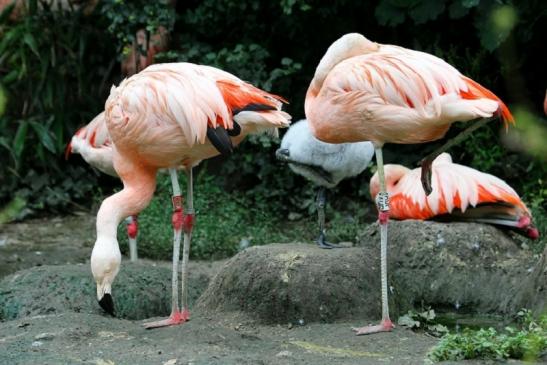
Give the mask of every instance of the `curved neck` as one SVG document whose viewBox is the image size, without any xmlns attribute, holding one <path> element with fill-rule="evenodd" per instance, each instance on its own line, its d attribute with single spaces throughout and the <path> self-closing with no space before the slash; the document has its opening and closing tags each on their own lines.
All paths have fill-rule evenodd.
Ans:
<svg viewBox="0 0 547 365">
<path fill-rule="evenodd" d="M 316 70 L 310 89 L 320 89 L 327 76 L 336 65 L 345 60 L 352 57 L 373 52 L 378 50 L 379 46 L 378 44 L 370 41 L 363 36 L 356 33 L 352 33 L 343 36 L 337 40 L 330 46 L 325 54 L 322 58 Z"/>
</svg>

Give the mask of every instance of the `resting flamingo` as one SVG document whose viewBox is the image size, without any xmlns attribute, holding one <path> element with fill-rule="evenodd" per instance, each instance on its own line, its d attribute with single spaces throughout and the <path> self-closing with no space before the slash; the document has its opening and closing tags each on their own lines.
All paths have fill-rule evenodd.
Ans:
<svg viewBox="0 0 547 365">
<path fill-rule="evenodd" d="M 283 137 L 280 148 L 276 152 L 277 159 L 287 163 L 294 172 L 303 176 L 318 186 L 316 202 L 319 226 L 319 235 L 316 241 L 319 247 L 327 249 L 342 247 L 326 241 L 325 219 L 326 189 L 331 189 L 338 185 L 342 180 L 355 176 L 363 172 L 369 164 L 374 153 L 374 146 L 369 142 L 365 142 L 341 144 L 330 144 L 317 140 L 311 132 L 308 120 L 303 120 L 292 124 Z"/>
<path fill-rule="evenodd" d="M 393 325 L 389 317 L 387 294 L 387 228 L 389 213 L 388 195 L 385 188 L 382 149 L 383 143 L 422 143 L 437 140 L 444 136 L 452 123 L 480 118 L 491 118 L 499 113 L 506 123 L 514 121 L 509 110 L 493 93 L 461 73 L 443 60 L 432 55 L 395 46 L 375 43 L 355 32 L 342 37 L 331 45 L 319 63 L 306 95 L 305 110 L 314 134 L 320 140 L 331 143 L 370 141 L 374 144 L 379 174 L 380 188 L 376 202 L 378 207 L 381 235 L 382 322 L 378 325 L 353 328 L 358 335 L 392 330 Z M 424 187 L 430 193 L 428 180 L 433 155 L 426 160 L 422 170 Z"/>
<path fill-rule="evenodd" d="M 113 165 L 112 156 L 112 145 L 105 122 L 104 111 L 95 117 L 90 123 L 78 130 L 72 138 L 66 149 L 66 158 L 71 153 L 75 153 L 80 154 L 87 163 L 102 172 L 113 177 L 118 177 Z M 127 217 L 127 231 L 130 253 L 130 260 L 135 262 L 138 258 L 137 246 L 138 224 L 137 215 Z"/>
<path fill-rule="evenodd" d="M 390 217 L 398 220 L 411 219 L 448 221 L 452 220 L 482 222 L 508 227 L 532 239 L 539 238 L 539 233 L 537 229 L 532 223 L 531 213 L 515 191 L 506 183 L 497 177 L 460 164 L 453 163 L 451 156 L 447 153 L 443 153 L 434 160 L 432 166 L 432 179 L 433 193 L 427 197 L 420 185 L 420 168 L 411 170 L 401 165 L 389 164 L 384 166 L 385 181 L 387 191 L 390 196 Z M 370 193 L 374 200 L 380 191 L 379 176 L 376 172 L 370 180 Z"/>
<path fill-rule="evenodd" d="M 278 127 L 288 127 L 291 117 L 281 110 L 283 99 L 253 86 L 228 73 L 212 67 L 196 65 L 189 63 L 154 64 L 125 80 L 117 87 L 113 87 L 105 106 L 106 124 L 114 146 L 113 155 L 114 168 L 124 184 L 123 190 L 105 199 L 102 203 L 97 215 L 97 238 L 91 256 L 91 268 L 97 287 L 97 297 L 102 307 L 109 312 L 113 311 L 111 285 L 118 272 L 121 259 L 116 234 L 116 227 L 123 218 L 137 214 L 149 204 L 155 189 L 157 170 L 164 168 L 170 169 L 174 189 L 172 222 L 174 230 L 172 296 L 172 310 L 169 318 L 145 324 L 147 328 L 166 326 L 184 323 L 189 317 L 187 298 L 188 262 L 192 230 L 194 222 L 192 168 L 202 160 L 220 154 L 229 154 L 248 134 L 264 132 L 276 133 Z M 185 212 L 174 168 L 180 166 L 185 169 L 187 177 L 187 195 Z M 182 292 L 182 308 L 179 307 L 177 270 L 181 235 L 184 231 L 181 286 Z"/>
</svg>

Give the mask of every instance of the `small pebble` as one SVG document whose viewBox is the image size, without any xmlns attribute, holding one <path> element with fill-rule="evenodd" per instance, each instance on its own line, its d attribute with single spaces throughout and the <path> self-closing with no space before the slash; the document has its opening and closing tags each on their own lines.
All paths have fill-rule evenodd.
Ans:
<svg viewBox="0 0 547 365">
<path fill-rule="evenodd" d="M 290 322 L 287 326 L 288 329 L 292 329 L 293 328 L 293 324 L 291 323 Z"/>
<path fill-rule="evenodd" d="M 304 320 L 303 319 L 299 319 L 298 322 L 299 325 L 302 326 L 305 324 Z"/>
<path fill-rule="evenodd" d="M 445 239 L 440 235 L 442 234 L 438 234 L 437 236 L 437 240 L 436 242 L 437 246 L 441 246 L 445 244 Z"/>
<path fill-rule="evenodd" d="M 54 334 L 45 332 L 46 333 L 41 333 L 35 336 L 35 340 L 51 340 L 55 337 Z"/>
<path fill-rule="evenodd" d="M 32 347 L 39 347 L 43 345 L 43 342 L 39 341 L 35 341 L 33 342 L 32 343 Z"/>
<path fill-rule="evenodd" d="M 280 352 L 275 355 L 277 357 L 288 357 L 292 356 L 292 352 L 285 350 Z"/>
</svg>

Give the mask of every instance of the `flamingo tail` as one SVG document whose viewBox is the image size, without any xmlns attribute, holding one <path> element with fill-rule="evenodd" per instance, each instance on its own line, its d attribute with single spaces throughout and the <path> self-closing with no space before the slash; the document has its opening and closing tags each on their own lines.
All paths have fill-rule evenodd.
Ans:
<svg viewBox="0 0 547 365">
<path fill-rule="evenodd" d="M 468 99 L 472 100 L 474 99 L 485 98 L 497 101 L 499 105 L 499 110 L 501 117 L 504 123 L 507 130 L 509 124 L 514 124 L 515 122 L 514 118 L 509 109 L 502 100 L 489 90 L 473 80 L 464 76 L 463 79 L 469 87 L 469 91 L 461 91 L 460 94 L 464 99 Z"/>
</svg>

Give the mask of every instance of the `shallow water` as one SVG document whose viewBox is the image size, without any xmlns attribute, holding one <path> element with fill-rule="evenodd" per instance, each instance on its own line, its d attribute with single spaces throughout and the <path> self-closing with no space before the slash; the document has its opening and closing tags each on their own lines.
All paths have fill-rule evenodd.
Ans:
<svg viewBox="0 0 547 365">
<path fill-rule="evenodd" d="M 498 315 L 491 315 L 467 313 L 456 313 L 452 312 L 450 313 L 438 313 L 435 319 L 435 322 L 444 325 L 452 332 L 458 333 L 462 331 L 466 328 L 477 330 L 483 328 L 494 328 L 499 331 L 507 326 L 514 324 L 513 318 L 509 318 Z"/>
</svg>

